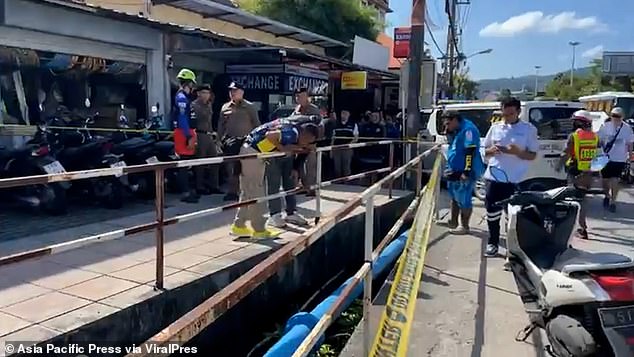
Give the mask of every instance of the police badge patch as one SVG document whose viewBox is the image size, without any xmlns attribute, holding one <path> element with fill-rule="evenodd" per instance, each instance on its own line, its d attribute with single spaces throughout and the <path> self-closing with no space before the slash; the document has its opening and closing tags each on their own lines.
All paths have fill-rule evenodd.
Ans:
<svg viewBox="0 0 634 357">
<path fill-rule="evenodd" d="M 467 130 L 465 133 L 465 138 L 468 142 L 469 141 L 473 140 L 473 134 L 471 130 Z"/>
</svg>

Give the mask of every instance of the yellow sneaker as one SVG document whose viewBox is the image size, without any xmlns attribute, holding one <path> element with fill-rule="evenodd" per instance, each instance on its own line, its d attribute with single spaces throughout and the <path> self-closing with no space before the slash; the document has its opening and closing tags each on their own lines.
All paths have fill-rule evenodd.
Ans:
<svg viewBox="0 0 634 357">
<path fill-rule="evenodd" d="M 253 230 L 247 227 L 241 227 L 237 226 L 234 224 L 231 225 L 230 234 L 233 236 L 244 238 L 245 237 L 251 237 L 254 232 L 253 231 Z"/>
<path fill-rule="evenodd" d="M 253 231 L 252 237 L 256 239 L 261 239 L 274 238 L 278 237 L 281 233 L 281 231 L 265 229 L 264 231 L 254 232 Z"/>
</svg>

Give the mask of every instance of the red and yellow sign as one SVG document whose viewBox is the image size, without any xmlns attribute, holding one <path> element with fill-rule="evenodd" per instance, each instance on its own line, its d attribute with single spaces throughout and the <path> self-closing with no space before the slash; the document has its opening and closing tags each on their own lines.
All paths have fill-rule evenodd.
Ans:
<svg viewBox="0 0 634 357">
<path fill-rule="evenodd" d="M 411 33 L 411 28 L 407 27 L 403 27 L 399 28 L 395 28 L 394 33 L 394 37 L 393 58 L 408 58 L 409 56 L 410 45 Z"/>
<path fill-rule="evenodd" d="M 363 71 L 352 71 L 350 72 L 343 72 L 341 76 L 341 90 L 363 90 L 367 89 L 367 72 Z"/>
</svg>

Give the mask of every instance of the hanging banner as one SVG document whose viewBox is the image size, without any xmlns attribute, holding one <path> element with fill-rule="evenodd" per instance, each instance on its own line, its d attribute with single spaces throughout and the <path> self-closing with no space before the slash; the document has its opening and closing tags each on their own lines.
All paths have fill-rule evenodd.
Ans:
<svg viewBox="0 0 634 357">
<path fill-rule="evenodd" d="M 398 28 L 395 28 L 394 33 L 394 41 L 393 54 L 394 58 L 408 58 L 409 56 L 410 45 L 411 33 L 411 28 L 407 27 L 402 27 Z"/>
<path fill-rule="evenodd" d="M 367 72 L 363 71 L 353 71 L 351 72 L 343 72 L 341 78 L 341 90 L 363 90 L 367 89 Z"/>
</svg>

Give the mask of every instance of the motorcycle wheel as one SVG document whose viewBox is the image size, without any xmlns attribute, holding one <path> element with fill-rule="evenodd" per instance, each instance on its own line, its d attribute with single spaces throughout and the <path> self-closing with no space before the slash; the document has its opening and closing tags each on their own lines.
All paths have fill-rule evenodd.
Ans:
<svg viewBox="0 0 634 357">
<path fill-rule="evenodd" d="M 50 184 L 45 186 L 44 186 L 40 192 L 40 199 L 42 203 L 42 210 L 47 213 L 53 215 L 62 215 L 66 213 L 67 209 L 66 190 L 58 184 Z"/>
<path fill-rule="evenodd" d="M 566 315 L 559 315 L 548 322 L 546 326 L 546 334 L 551 345 L 552 350 L 558 357 L 587 357 L 596 355 L 596 343 L 591 335 L 581 324 L 578 320 Z"/>
<path fill-rule="evenodd" d="M 123 189 L 122 185 L 118 182 L 111 182 L 113 181 L 107 183 L 108 187 L 108 194 L 101 200 L 104 206 L 109 209 L 120 209 L 123 205 Z"/>
<path fill-rule="evenodd" d="M 137 195 L 142 199 L 151 200 L 149 199 L 154 199 L 155 195 L 155 184 L 154 180 L 147 176 L 143 175 L 138 178 L 137 182 L 138 186 Z"/>
</svg>

